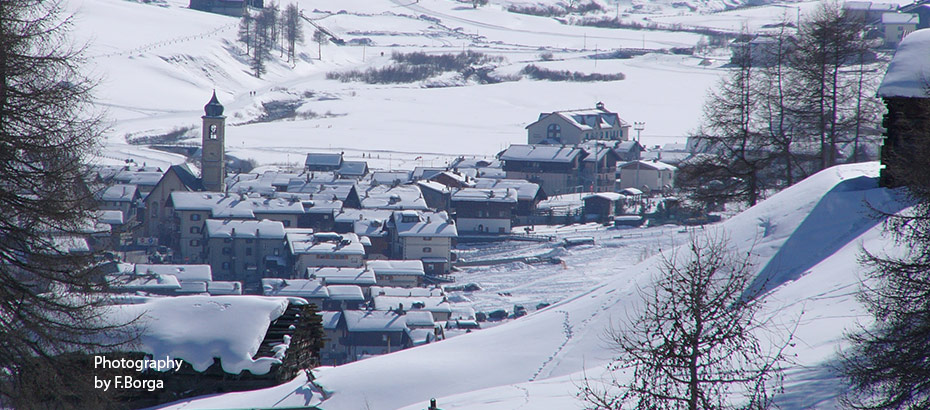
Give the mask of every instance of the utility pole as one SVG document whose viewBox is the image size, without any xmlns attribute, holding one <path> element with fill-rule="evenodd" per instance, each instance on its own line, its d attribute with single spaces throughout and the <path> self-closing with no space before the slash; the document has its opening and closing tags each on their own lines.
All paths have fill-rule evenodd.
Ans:
<svg viewBox="0 0 930 410">
<path fill-rule="evenodd" d="M 639 142 L 640 141 L 641 133 L 645 128 L 645 122 L 634 122 L 634 130 L 638 131 L 637 132 L 637 134 L 636 141 Z"/>
</svg>

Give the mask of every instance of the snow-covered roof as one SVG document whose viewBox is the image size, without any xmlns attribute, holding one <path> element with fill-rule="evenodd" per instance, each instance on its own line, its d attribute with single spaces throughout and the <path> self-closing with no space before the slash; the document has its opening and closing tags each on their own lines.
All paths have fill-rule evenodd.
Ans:
<svg viewBox="0 0 930 410">
<path fill-rule="evenodd" d="M 339 175 L 360 177 L 365 175 L 368 170 L 368 166 L 366 161 L 344 161 L 337 171 L 336 171 Z"/>
<path fill-rule="evenodd" d="M 264 296 L 292 296 L 310 299 L 322 299 L 330 297 L 326 286 L 324 286 L 321 280 L 299 279 L 285 279 L 267 278 L 262 280 L 262 287 Z"/>
<path fill-rule="evenodd" d="M 618 168 L 625 169 L 636 169 L 661 170 L 678 170 L 675 166 L 670 165 L 660 161 L 645 161 L 640 160 L 636 161 L 630 161 L 619 165 Z"/>
<path fill-rule="evenodd" d="M 368 269 L 372 271 L 376 276 L 381 275 L 395 275 L 418 276 L 423 276 L 425 275 L 422 261 L 416 260 L 369 260 L 367 264 Z"/>
<path fill-rule="evenodd" d="M 428 311 L 415 311 L 407 311 L 404 316 L 407 327 L 433 327 L 435 324 L 432 314 Z"/>
<path fill-rule="evenodd" d="M 372 220 L 376 220 L 385 221 L 389 219 L 394 211 L 382 209 L 360 209 L 344 208 L 338 214 L 334 215 L 334 221 L 338 223 L 347 223 L 355 221 Z"/>
<path fill-rule="evenodd" d="M 428 179 L 446 170 L 444 167 L 415 167 L 411 175 L 414 180 Z"/>
<path fill-rule="evenodd" d="M 117 184 L 108 187 L 100 193 L 100 200 L 114 202 L 131 202 L 137 194 L 137 186 L 129 184 Z"/>
<path fill-rule="evenodd" d="M 101 210 L 96 212 L 98 222 L 113 225 L 121 225 L 124 223 L 123 212 L 120 210 Z"/>
<path fill-rule="evenodd" d="M 609 201 L 617 201 L 624 197 L 623 195 L 613 192 L 603 192 L 584 196 L 583 199 L 586 200 L 590 198 L 600 198 L 605 199 Z"/>
<path fill-rule="evenodd" d="M 417 297 L 438 296 L 443 296 L 444 294 L 441 288 L 425 288 L 421 287 L 411 288 L 375 286 L 371 286 L 370 291 L 371 295 L 376 296 L 380 295 L 385 296 Z"/>
<path fill-rule="evenodd" d="M 242 194 L 230 194 L 215 192 L 190 192 L 176 191 L 171 194 L 171 201 L 175 209 L 181 211 L 210 211 L 212 216 L 216 218 L 226 218 L 230 217 L 241 218 L 254 218 L 256 214 L 304 214 L 304 209 L 299 201 L 277 198 L 263 198 L 255 194 L 250 195 Z"/>
<path fill-rule="evenodd" d="M 910 24 L 917 25 L 919 22 L 919 18 L 918 14 L 914 13 L 898 13 L 890 12 L 888 13 L 883 13 L 881 19 L 882 24 Z"/>
<path fill-rule="evenodd" d="M 620 152 L 628 152 L 634 148 L 638 147 L 643 150 L 645 148 L 637 141 L 629 140 L 631 141 L 624 141 L 620 142 L 614 146 L 614 150 Z"/>
<path fill-rule="evenodd" d="M 198 296 L 151 298 L 138 304 L 112 306 L 111 311 L 117 321 L 126 321 L 140 317 L 129 326 L 137 327 L 141 334 L 133 349 L 160 358 L 181 359 L 192 365 L 195 371 L 202 372 L 215 363 L 214 358 L 219 358 L 224 371 L 233 375 L 248 370 L 254 374 L 267 374 L 273 364 L 280 364 L 280 360 L 272 358 L 254 358 L 271 322 L 283 314 L 289 303 L 306 303 L 301 299 L 252 296 Z"/>
<path fill-rule="evenodd" d="M 524 180 L 514 179 L 480 178 L 475 179 L 476 184 L 476 188 L 502 188 L 515 189 L 517 192 L 517 200 L 534 200 L 539 192 L 540 186 L 541 185 Z"/>
<path fill-rule="evenodd" d="M 263 221 L 249 220 L 222 220 L 208 219 L 206 222 L 206 233 L 209 238 L 221 238 L 272 239 L 285 239 L 285 232 L 283 224 L 279 221 L 261 220 Z"/>
<path fill-rule="evenodd" d="M 343 155 L 340 153 L 308 153 L 306 157 L 305 164 L 306 167 L 315 166 L 337 167 L 341 165 L 343 160 Z"/>
<path fill-rule="evenodd" d="M 894 56 L 891 61 L 877 93 L 881 97 L 910 97 L 927 98 L 930 85 L 930 29 L 921 29 L 913 32 L 904 38 L 898 46 Z"/>
<path fill-rule="evenodd" d="M 133 291 L 147 291 L 151 292 L 182 289 L 178 280 L 174 275 L 166 274 L 149 274 L 145 275 L 127 274 L 107 276 L 108 281 L 115 290 L 135 292 Z"/>
<path fill-rule="evenodd" d="M 419 309 L 431 312 L 435 312 L 452 313 L 451 305 L 444 296 L 401 297 L 399 296 L 372 296 L 372 298 L 375 310 L 396 310 L 401 308 L 406 311 L 416 310 Z"/>
<path fill-rule="evenodd" d="M 405 317 L 388 311 L 357 311 L 347 310 L 342 312 L 342 315 L 345 319 L 348 331 L 353 332 L 403 332 L 407 330 Z"/>
<path fill-rule="evenodd" d="M 242 295 L 242 284 L 237 281 L 211 281 L 206 283 L 207 285 L 207 290 L 210 295 L 218 296 L 223 295 Z"/>
<path fill-rule="evenodd" d="M 425 180 L 421 180 L 416 183 L 422 188 L 420 189 L 425 188 L 430 189 L 437 192 L 444 193 L 450 193 L 451 189 L 447 186 L 443 184 L 433 181 Z"/>
<path fill-rule="evenodd" d="M 309 279 L 317 279 L 322 280 L 325 285 L 351 285 L 368 286 L 376 284 L 376 278 L 372 271 L 362 268 L 348 268 L 326 267 L 308 267 L 306 274 Z"/>
<path fill-rule="evenodd" d="M 136 264 L 134 270 L 135 274 L 139 275 L 152 274 L 168 274 L 176 276 L 178 280 L 182 282 L 197 281 L 205 282 L 212 281 L 212 270 L 210 265 L 203 264 L 199 265 L 168 264 L 164 265 L 146 264 Z"/>
<path fill-rule="evenodd" d="M 485 202 L 508 203 L 515 204 L 517 201 L 517 190 L 508 188 L 463 188 L 455 191 L 451 196 L 451 200 L 457 202 Z"/>
<path fill-rule="evenodd" d="M 411 182 L 411 171 L 398 170 L 400 171 L 379 171 L 371 174 L 371 182 L 378 184 L 392 184 L 396 182 L 403 184 Z"/>
<path fill-rule="evenodd" d="M 329 295 L 329 299 L 343 301 L 364 301 L 365 297 L 361 288 L 357 285 L 326 285 Z"/>
<path fill-rule="evenodd" d="M 581 130 L 585 130 L 609 128 L 616 128 L 630 125 L 623 120 L 615 113 L 606 110 L 602 104 L 599 102 L 596 108 L 592 108 L 568 110 L 556 111 L 549 113 L 541 113 L 537 121 L 527 126 L 527 128 L 552 115 L 555 115 L 563 118 L 570 124 Z"/>
<path fill-rule="evenodd" d="M 429 209 L 424 198 L 423 199 L 422 193 L 417 185 L 399 185 L 393 187 L 389 185 L 375 185 L 367 188 L 358 194 L 361 196 L 361 204 L 362 208 L 371 209 L 414 209 L 425 210 Z"/>
<path fill-rule="evenodd" d="M 324 329 L 332 330 L 337 328 L 340 320 L 342 316 L 342 312 L 324 311 L 322 312 L 318 312 L 317 314 L 322 316 L 322 324 Z"/>
<path fill-rule="evenodd" d="M 176 294 L 194 294 L 207 293 L 207 282 L 195 281 L 191 282 L 180 282 L 180 288 L 175 291 Z"/>
<path fill-rule="evenodd" d="M 399 237 L 421 237 L 425 236 L 434 237 L 458 237 L 456 227 L 449 216 L 444 212 L 395 211 L 392 217 L 392 221 Z"/>
<path fill-rule="evenodd" d="M 502 161 L 523 161 L 546 162 L 568 163 L 576 159 L 583 151 L 575 147 L 569 146 L 536 145 L 513 144 L 499 156 Z"/>
<path fill-rule="evenodd" d="M 344 233 L 322 232 L 310 233 L 305 229 L 287 229 L 286 239 L 290 251 L 292 255 L 313 254 L 363 255 L 365 251 L 358 236 L 354 233 Z"/>
</svg>

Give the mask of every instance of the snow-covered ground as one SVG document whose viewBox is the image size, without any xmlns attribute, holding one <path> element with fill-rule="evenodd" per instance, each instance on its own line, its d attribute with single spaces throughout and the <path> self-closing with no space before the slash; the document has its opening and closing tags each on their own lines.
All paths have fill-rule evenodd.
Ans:
<svg viewBox="0 0 930 410">
<path fill-rule="evenodd" d="M 638 290 L 647 285 L 658 271 L 659 255 L 627 268 L 618 270 L 613 247 L 592 248 L 588 265 L 579 271 L 610 271 L 601 284 L 526 317 L 502 325 L 436 343 L 333 368 L 318 368 L 315 382 L 327 392 L 321 406 L 326 409 L 421 409 L 431 397 L 437 397 L 443 409 L 581 408 L 574 395 L 583 374 L 598 378 L 612 354 L 603 338 L 605 330 L 634 313 L 639 305 Z M 906 206 L 891 191 L 877 187 L 878 163 L 838 166 L 817 174 L 722 223 L 708 228 L 725 232 L 736 250 L 753 253 L 758 283 L 765 283 L 769 290 L 764 299 L 766 312 L 774 316 L 774 326 L 786 332 L 797 326 L 792 353 L 795 363 L 787 374 L 785 393 L 778 398 L 784 408 L 836 408 L 835 398 L 844 388 L 830 367 L 843 343 L 843 333 L 868 317 L 855 298 L 861 277 L 856 257 L 863 247 L 874 251 L 889 246 L 879 223 L 871 215 L 868 206 L 894 212 Z M 233 394 L 177 403 L 169 408 L 208 408 L 256 405 L 295 406 L 322 401 L 322 393 L 298 379 L 290 384 L 263 391 Z"/>
<path fill-rule="evenodd" d="M 317 45 L 309 41 L 300 47 L 295 64 L 273 60 L 262 79 L 252 77 L 236 39 L 238 19 L 189 10 L 185 0 L 146 3 L 115 0 L 68 0 L 77 36 L 87 43 L 88 66 L 101 81 L 97 93 L 111 121 L 100 163 L 120 163 L 128 159 L 154 166 L 184 162 L 183 157 L 127 143 L 127 139 L 156 135 L 191 126 L 187 140 L 198 142 L 200 116 L 213 88 L 227 109 L 227 148 L 232 155 L 268 165 L 299 165 L 308 151 L 335 150 L 383 169 L 441 165 L 459 155 L 489 158 L 509 144 L 527 141 L 524 127 L 545 111 L 589 107 L 599 100 L 628 122 L 645 121 L 644 145 L 679 142 L 700 123 L 702 102 L 709 88 L 725 73 L 726 51 L 711 55 L 711 65 L 701 65 L 703 58 L 662 53 L 661 49 L 693 46 L 703 37 L 690 32 L 643 31 L 563 25 L 554 19 L 506 12 L 510 4 L 552 4 L 556 1 L 502 0 L 474 10 L 469 3 L 450 0 L 297 0 L 306 14 L 347 40 L 370 37 L 372 46 L 322 45 L 322 59 L 317 59 Z M 172 408 L 288 407 L 319 404 L 323 409 L 422 409 L 435 396 L 443 409 L 580 408 L 575 395 L 582 374 L 599 376 L 612 355 L 602 338 L 606 328 L 636 311 L 638 290 L 656 273 L 657 255 L 683 242 L 689 234 L 676 227 L 616 230 L 590 224 L 563 229 L 537 227 L 537 232 L 559 236 L 594 236 L 596 244 L 560 250 L 555 244 L 513 243 L 462 248 L 463 257 L 476 259 L 553 253 L 566 264 L 515 264 L 468 269 L 455 275 L 459 283 L 478 282 L 485 291 L 453 294 L 458 302 L 486 309 L 522 304 L 532 311 L 539 302 L 558 303 L 519 319 L 445 341 L 333 368 L 317 368 L 315 386 L 301 378 L 271 389 L 214 396 L 172 404 Z M 711 229 L 724 229 L 737 249 L 754 252 L 760 283 L 767 283 L 766 307 L 787 329 L 797 322 L 796 365 L 789 371 L 782 408 L 833 408 L 842 385 L 830 369 L 844 332 L 866 316 L 854 297 L 860 280 L 856 257 L 861 246 L 875 250 L 888 244 L 863 202 L 893 210 L 904 206 L 892 199 L 890 191 L 876 188 L 877 163 L 830 168 Z M 593 83 L 566 83 L 524 79 L 484 85 L 445 75 L 443 88 L 430 81 L 409 84 L 374 85 L 325 79 L 328 72 L 386 66 L 393 52 L 455 53 L 470 50 L 503 57 L 494 73 L 512 76 L 527 64 L 588 73 L 625 73 L 625 80 Z M 600 2 L 627 20 L 735 31 L 756 28 L 813 8 L 818 2 L 791 3 L 722 12 L 738 0 Z M 262 115 L 262 102 L 296 103 L 298 117 L 270 122 L 253 122 Z M 621 47 L 657 50 L 631 59 L 592 59 L 593 54 Z M 543 61 L 542 53 L 552 53 L 552 61 Z"/>
<path fill-rule="evenodd" d="M 227 149 L 238 158 L 253 158 L 263 164 L 299 163 L 302 155 L 311 150 L 342 150 L 390 157 L 384 167 L 396 168 L 419 156 L 422 164 L 440 165 L 457 155 L 490 156 L 512 143 L 526 142 L 525 127 L 542 112 L 594 106 L 600 100 L 628 122 L 645 121 L 644 141 L 648 144 L 682 140 L 698 123 L 706 90 L 722 75 L 721 62 L 701 67 L 699 58 L 666 54 L 652 54 L 625 60 L 591 59 L 593 54 L 622 47 L 659 49 L 694 46 L 702 36 L 690 33 L 612 29 L 564 25 L 554 19 L 507 12 L 504 4 L 496 2 L 476 10 L 451 0 L 297 1 L 306 14 L 347 40 L 369 37 L 372 46 L 337 46 L 328 42 L 322 46 L 322 59 L 317 59 L 317 44 L 308 41 L 298 48 L 298 61 L 292 65 L 275 56 L 261 80 L 252 76 L 236 38 L 238 19 L 187 9 L 185 0 L 150 3 L 104 0 L 69 0 L 69 9 L 74 11 L 75 33 L 87 46 L 88 65 L 101 81 L 96 94 L 112 120 L 103 161 L 112 162 L 128 159 L 160 165 L 182 161 L 180 157 L 154 153 L 142 147 L 127 145 L 127 138 L 158 135 L 185 127 L 195 127 L 185 135 L 197 142 L 202 108 L 214 88 L 227 111 Z M 425 83 L 374 85 L 325 79 L 328 72 L 388 65 L 393 52 L 459 53 L 466 49 L 504 57 L 495 72 L 503 75 L 516 73 L 527 64 L 590 73 L 625 73 L 625 80 L 593 83 L 570 83 L 528 80 L 485 85 L 441 77 L 458 86 L 427 88 Z M 303 117 L 264 123 L 251 123 L 262 114 L 261 103 L 294 101 Z M 540 61 L 543 52 L 552 52 L 554 61 Z M 309 38 L 313 27 L 304 26 Z"/>
</svg>

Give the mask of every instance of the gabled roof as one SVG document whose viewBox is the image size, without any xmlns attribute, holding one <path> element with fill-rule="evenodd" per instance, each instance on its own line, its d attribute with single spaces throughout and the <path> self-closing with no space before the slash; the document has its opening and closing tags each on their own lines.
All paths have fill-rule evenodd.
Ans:
<svg viewBox="0 0 930 410">
<path fill-rule="evenodd" d="M 449 216 L 444 212 L 395 211 L 392 216 L 392 222 L 399 237 L 458 237 L 456 227 Z"/>
<path fill-rule="evenodd" d="M 136 264 L 134 270 L 136 275 L 152 274 L 175 275 L 180 282 L 193 281 L 201 281 L 203 282 L 212 281 L 212 270 L 210 265 L 201 264 L 197 265 L 171 264 L 164 265 L 146 264 Z"/>
<path fill-rule="evenodd" d="M 362 208 L 371 209 L 412 209 L 425 210 L 430 209 L 422 195 L 422 193 L 417 185 L 400 185 L 396 186 L 384 185 L 378 185 L 367 188 L 362 192 L 360 192 Z"/>
<path fill-rule="evenodd" d="M 675 166 L 658 161 L 643 161 L 632 161 L 624 163 L 618 166 L 618 168 L 625 169 L 635 169 L 639 166 L 639 169 L 658 170 L 678 170 Z"/>
<path fill-rule="evenodd" d="M 340 175 L 345 176 L 361 177 L 366 175 L 368 172 L 368 166 L 366 161 L 343 161 L 342 164 L 336 172 Z"/>
<path fill-rule="evenodd" d="M 272 239 L 285 239 L 285 232 L 283 224 L 279 221 L 261 220 L 263 221 L 247 220 L 222 220 L 208 219 L 206 222 L 206 233 L 209 238 L 221 238 Z"/>
<path fill-rule="evenodd" d="M 378 295 L 372 297 L 375 310 L 393 310 L 402 309 L 406 311 L 415 310 L 423 310 L 431 312 L 442 312 L 451 313 L 452 310 L 451 305 L 447 300 L 445 296 L 399 297 L 401 296 L 382 296 Z"/>
<path fill-rule="evenodd" d="M 517 200 L 534 200 L 540 192 L 540 185 L 525 180 L 513 179 L 481 178 L 476 178 L 475 180 L 477 188 L 505 188 L 517 190 Z"/>
<path fill-rule="evenodd" d="M 324 286 L 321 280 L 299 279 L 285 279 L 267 278 L 262 280 L 263 295 L 268 296 L 287 296 L 317 299 L 324 299 L 329 297 L 329 292 L 326 286 Z"/>
<path fill-rule="evenodd" d="M 395 275 L 418 276 L 423 276 L 425 275 L 422 261 L 416 260 L 371 260 L 366 262 L 369 270 L 373 271 L 376 276 L 381 275 Z"/>
<path fill-rule="evenodd" d="M 353 332 L 404 332 L 407 330 L 405 317 L 388 311 L 357 311 L 347 310 L 342 312 L 342 315 L 345 319 L 348 331 Z"/>
<path fill-rule="evenodd" d="M 586 130 L 624 127 L 630 125 L 616 114 L 605 109 L 600 102 L 595 108 L 556 111 L 549 113 L 541 113 L 537 121 L 530 124 L 525 128 L 529 128 L 539 122 L 551 116 L 556 116 L 560 117 L 579 130 Z"/>
<path fill-rule="evenodd" d="M 121 202 L 131 202 L 137 195 L 137 186 L 129 184 L 117 184 L 108 187 L 100 193 L 100 200 L 104 201 Z"/>
<path fill-rule="evenodd" d="M 499 156 L 502 161 L 526 161 L 543 162 L 566 163 L 574 161 L 578 156 L 583 154 L 583 150 L 575 147 L 569 146 L 533 145 L 513 144 Z"/>
<path fill-rule="evenodd" d="M 213 192 L 192 192 L 176 191 L 171 194 L 170 198 L 173 208 L 180 211 L 210 211 L 212 216 L 216 218 L 254 218 L 256 214 L 304 214 L 304 208 L 300 202 L 287 199 L 275 198 L 263 198 L 254 193 L 250 195 Z"/>
<path fill-rule="evenodd" d="M 357 285 L 327 285 L 326 287 L 329 293 L 329 300 L 350 301 L 364 301 L 365 299 L 362 289 Z"/>
<path fill-rule="evenodd" d="M 343 161 L 343 155 L 340 153 L 308 153 L 305 162 L 305 166 L 316 166 L 337 167 L 341 165 Z"/>
<path fill-rule="evenodd" d="M 307 277 L 310 279 L 317 279 L 322 280 L 324 284 L 329 285 L 338 284 L 368 286 L 376 284 L 375 276 L 373 272 L 363 268 L 347 268 L 325 267 L 307 267 Z"/>
<path fill-rule="evenodd" d="M 515 204 L 517 201 L 517 190 L 508 188 L 463 188 L 454 192 L 451 196 L 451 200 L 455 202 L 484 202 L 507 203 Z"/>
<path fill-rule="evenodd" d="M 890 13 L 883 13 L 880 21 L 884 24 L 913 24 L 915 25 L 919 23 L 919 18 L 918 14 L 888 12 Z"/>
<path fill-rule="evenodd" d="M 170 172 L 174 173 L 185 187 L 191 191 L 203 191 L 204 189 L 201 179 L 195 176 L 191 170 L 185 165 L 173 165 L 166 172 Z"/>
<path fill-rule="evenodd" d="M 292 255 L 308 255 L 325 254 L 348 255 L 365 255 L 364 248 L 360 241 L 359 237 L 353 233 L 341 233 L 323 232 L 309 233 L 304 229 L 288 229 L 286 236 L 287 244 Z"/>
</svg>

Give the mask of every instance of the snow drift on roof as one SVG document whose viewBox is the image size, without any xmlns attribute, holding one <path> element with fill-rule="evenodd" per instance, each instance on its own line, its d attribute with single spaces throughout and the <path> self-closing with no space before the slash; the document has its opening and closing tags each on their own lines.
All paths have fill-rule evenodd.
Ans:
<svg viewBox="0 0 930 410">
<path fill-rule="evenodd" d="M 878 96 L 883 97 L 911 97 L 928 98 L 927 90 L 930 85 L 930 29 L 923 29 L 912 32 L 901 41 L 878 90 Z"/>
</svg>

